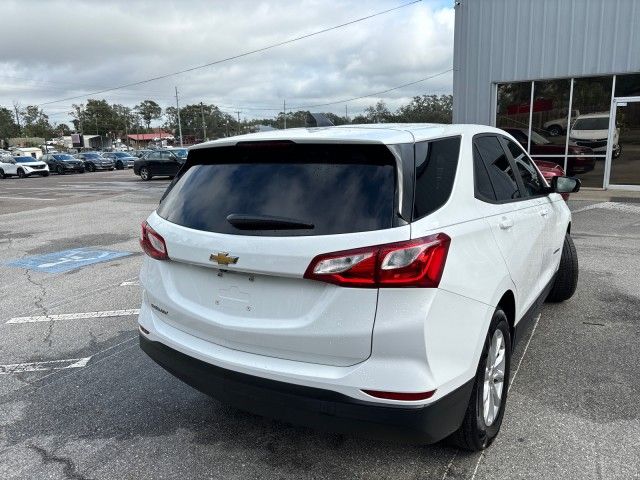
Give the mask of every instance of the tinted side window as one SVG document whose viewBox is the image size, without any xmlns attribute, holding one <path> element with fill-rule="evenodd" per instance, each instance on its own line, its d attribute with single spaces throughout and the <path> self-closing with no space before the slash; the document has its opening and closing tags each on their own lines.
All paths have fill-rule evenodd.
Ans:
<svg viewBox="0 0 640 480">
<path fill-rule="evenodd" d="M 517 167 L 525 188 L 525 196 L 532 196 L 543 195 L 545 192 L 545 184 L 531 160 L 520 147 L 511 140 L 505 139 L 508 147 Z"/>
<path fill-rule="evenodd" d="M 476 146 L 474 144 L 473 151 L 474 173 L 475 197 L 482 200 L 496 201 L 496 196 L 487 171 L 483 161 Z"/>
<path fill-rule="evenodd" d="M 450 196 L 457 168 L 460 146 L 460 137 L 455 137 L 427 142 L 427 152 L 425 158 L 416 158 L 416 177 L 413 218 L 418 219 L 433 212 L 444 205 Z"/>
<path fill-rule="evenodd" d="M 512 200 L 521 197 L 515 176 L 510 164 L 508 158 L 497 137 L 491 136 L 484 136 L 475 139 L 474 143 L 485 165 L 498 201 Z"/>
</svg>

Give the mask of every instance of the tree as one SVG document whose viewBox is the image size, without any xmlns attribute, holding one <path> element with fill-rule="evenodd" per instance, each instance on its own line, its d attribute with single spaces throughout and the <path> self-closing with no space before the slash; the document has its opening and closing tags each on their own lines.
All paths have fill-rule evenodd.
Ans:
<svg viewBox="0 0 640 480">
<path fill-rule="evenodd" d="M 53 130 L 54 130 L 55 134 L 61 136 L 70 135 L 72 132 L 68 125 L 65 123 L 60 123 L 55 126 Z"/>
<path fill-rule="evenodd" d="M 392 114 L 384 101 L 378 101 L 375 106 L 371 106 L 367 107 L 362 115 L 354 117 L 353 123 L 387 123 L 395 121 L 394 115 Z"/>
<path fill-rule="evenodd" d="M 223 112 L 215 105 L 198 104 L 194 104 L 186 105 L 180 109 L 180 118 L 183 137 L 191 136 L 198 140 L 203 140 L 204 133 L 202 120 L 204 115 L 207 137 L 215 139 L 226 136 L 228 131 L 229 134 L 237 134 L 240 130 L 240 126 L 235 118 L 229 114 Z M 176 107 L 169 106 L 165 110 L 165 116 L 166 120 L 163 126 L 168 130 L 172 131 L 177 138 L 178 132 L 178 128 L 177 111 Z"/>
<path fill-rule="evenodd" d="M 13 111 L 3 107 L 0 107 L 0 140 L 4 140 L 10 138 L 19 136 L 19 129 L 16 123 Z"/>
<path fill-rule="evenodd" d="M 162 109 L 155 101 L 151 100 L 145 100 L 138 104 L 135 108 L 138 113 L 144 121 L 148 129 L 150 128 L 150 124 L 152 120 L 159 119 L 162 114 Z"/>
<path fill-rule="evenodd" d="M 452 123 L 452 111 L 453 99 L 452 95 L 423 95 L 421 96 L 415 96 L 409 104 L 402 106 L 398 109 L 395 116 L 397 121 L 402 122 L 417 122 L 440 123 Z"/>
<path fill-rule="evenodd" d="M 24 125 L 23 132 L 26 137 L 42 137 L 44 138 L 53 136 L 53 130 L 48 117 L 38 106 L 30 105 L 25 108 L 21 113 L 22 118 Z"/>
</svg>

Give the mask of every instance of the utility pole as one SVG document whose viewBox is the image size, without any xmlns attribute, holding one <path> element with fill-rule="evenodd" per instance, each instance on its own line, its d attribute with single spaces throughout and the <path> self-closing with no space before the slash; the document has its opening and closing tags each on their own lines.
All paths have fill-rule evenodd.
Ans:
<svg viewBox="0 0 640 480">
<path fill-rule="evenodd" d="M 237 115 L 238 126 L 237 130 L 237 134 L 240 134 L 240 115 L 241 111 L 235 111 L 235 112 Z"/>
<path fill-rule="evenodd" d="M 21 136 L 22 134 L 22 129 L 20 124 L 19 113 L 19 103 L 16 101 L 13 102 L 15 112 L 16 122 L 18 126 L 18 135 Z M 25 146 L 26 144 L 26 136 L 25 138 Z"/>
<path fill-rule="evenodd" d="M 207 139 L 206 130 L 206 126 L 204 114 L 203 104 L 204 103 L 200 102 L 201 110 L 202 121 L 203 135 L 203 141 L 206 141 Z"/>
<path fill-rule="evenodd" d="M 80 134 L 83 135 L 83 126 L 84 108 L 84 104 L 81 104 L 81 108 L 79 116 L 79 118 Z"/>
<path fill-rule="evenodd" d="M 351 123 L 349 122 L 348 113 L 348 106 L 349 105 L 345 104 L 345 122 L 347 123 Z"/>
<path fill-rule="evenodd" d="M 177 113 L 178 125 L 179 131 L 180 147 L 184 146 L 183 145 L 183 142 L 181 126 L 180 111 L 179 105 L 178 90 L 176 85 L 175 90 L 176 103 Z"/>
<path fill-rule="evenodd" d="M 287 99 L 283 100 L 283 111 L 284 125 L 284 129 L 287 129 L 286 118 L 286 100 Z"/>
</svg>

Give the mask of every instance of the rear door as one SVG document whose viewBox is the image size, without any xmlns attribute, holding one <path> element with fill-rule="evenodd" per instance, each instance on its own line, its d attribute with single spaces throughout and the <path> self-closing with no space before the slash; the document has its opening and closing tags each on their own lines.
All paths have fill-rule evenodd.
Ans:
<svg viewBox="0 0 640 480">
<path fill-rule="evenodd" d="M 495 194 L 494 199 L 486 199 L 487 218 L 497 243 L 517 290 L 516 295 L 517 318 L 520 318 L 533 303 L 538 295 L 538 282 L 542 259 L 543 225 L 539 210 L 539 199 L 527 198 L 515 166 L 500 137 L 493 135 L 477 135 L 474 139 L 474 154 L 481 158 L 489 176 Z"/>
<path fill-rule="evenodd" d="M 152 151 L 145 157 L 145 161 L 150 171 L 155 175 L 163 175 L 163 165 L 161 157 L 161 152 L 157 151 Z"/>
<path fill-rule="evenodd" d="M 330 365 L 351 365 L 365 360 L 370 354 L 378 291 L 372 288 L 349 288 L 302 278 L 313 258 L 320 254 L 410 239 L 409 225 L 397 226 L 397 176 L 395 159 L 385 145 L 266 145 L 245 147 L 222 147 L 193 151 L 189 161 L 191 165 L 174 184 L 149 222 L 165 239 L 171 262 L 146 261 L 148 276 L 143 281 L 149 302 L 168 313 L 155 313 L 159 321 L 207 341 L 238 350 L 287 359 Z M 251 223 L 243 226 L 229 222 L 228 215 L 281 217 L 298 223 L 299 228 L 278 228 Z"/>
</svg>

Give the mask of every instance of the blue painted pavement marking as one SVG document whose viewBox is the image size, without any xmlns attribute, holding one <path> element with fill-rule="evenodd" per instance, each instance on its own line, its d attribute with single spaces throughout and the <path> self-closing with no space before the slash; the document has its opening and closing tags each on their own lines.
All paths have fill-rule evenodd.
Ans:
<svg viewBox="0 0 640 480">
<path fill-rule="evenodd" d="M 131 252 L 100 250 L 89 248 L 78 248 L 42 255 L 26 257 L 6 263 L 7 266 L 32 270 L 50 273 L 61 273 L 69 271 L 93 264 L 114 260 L 114 259 L 131 255 Z"/>
</svg>

